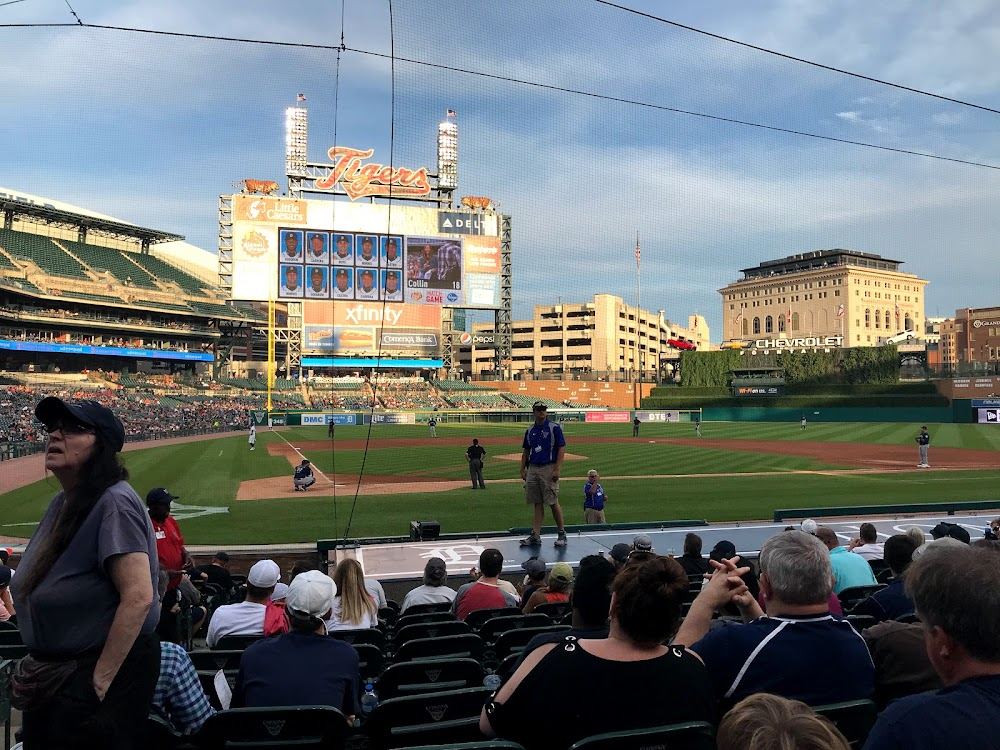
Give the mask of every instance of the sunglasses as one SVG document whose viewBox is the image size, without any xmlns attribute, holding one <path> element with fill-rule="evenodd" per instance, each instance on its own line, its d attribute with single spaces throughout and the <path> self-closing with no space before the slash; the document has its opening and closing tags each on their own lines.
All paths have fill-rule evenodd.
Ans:
<svg viewBox="0 0 1000 750">
<path fill-rule="evenodd" d="M 43 425 L 42 429 L 46 434 L 50 434 L 55 431 L 61 431 L 64 435 L 69 434 L 93 434 L 97 431 L 90 426 L 77 422 L 58 422 L 48 425 Z"/>
</svg>

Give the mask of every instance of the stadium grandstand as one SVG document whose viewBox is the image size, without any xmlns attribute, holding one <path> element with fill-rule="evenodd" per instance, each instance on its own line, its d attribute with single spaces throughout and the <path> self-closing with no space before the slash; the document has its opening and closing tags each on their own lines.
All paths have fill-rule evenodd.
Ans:
<svg viewBox="0 0 1000 750">
<path fill-rule="evenodd" d="M 216 375 L 215 367 L 229 362 L 236 347 L 252 360 L 255 347 L 263 350 L 261 327 L 266 323 L 266 313 L 230 302 L 218 285 L 216 256 L 183 242 L 180 235 L 135 225 L 65 204 L 4 189 L 0 195 L 3 220 L 0 239 L 0 369 L 11 372 L 70 372 L 96 368 L 127 373 L 160 372 Z M 252 383 L 227 383 L 237 389 L 256 390 Z M 279 390 L 296 389 L 296 383 L 281 381 Z"/>
</svg>

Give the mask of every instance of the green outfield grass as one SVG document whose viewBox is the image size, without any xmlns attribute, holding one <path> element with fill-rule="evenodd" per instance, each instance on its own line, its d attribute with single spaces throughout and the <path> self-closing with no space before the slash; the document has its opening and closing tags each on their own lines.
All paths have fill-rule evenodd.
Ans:
<svg viewBox="0 0 1000 750">
<path fill-rule="evenodd" d="M 336 496 L 318 492 L 281 499 L 235 502 L 240 481 L 291 475 L 288 459 L 268 454 L 267 443 L 323 442 L 324 448 L 304 451 L 324 474 L 358 475 L 363 462 L 365 475 L 416 474 L 431 478 L 467 480 L 464 447 L 436 444 L 430 440 L 414 448 L 334 449 L 341 441 L 366 439 L 368 427 L 338 427 L 335 441 L 326 439 L 326 428 L 308 427 L 258 433 L 257 449 L 251 453 L 243 436 L 144 449 L 123 454 L 140 495 L 155 486 L 167 486 L 186 505 L 229 509 L 180 521 L 189 544 L 258 544 L 312 541 L 343 536 L 353 509 L 350 537 L 406 535 L 410 520 L 436 518 L 446 532 L 499 530 L 528 523 L 516 461 L 502 461 L 495 456 L 517 453 L 524 424 L 469 425 L 439 424 L 439 437 L 479 438 L 490 454 L 486 466 L 487 492 L 462 488 L 444 492 L 359 497 L 354 504 L 353 485 L 336 488 Z M 660 438 L 693 438 L 693 424 L 643 425 L 641 438 L 624 442 L 574 442 L 574 437 L 629 437 L 631 426 L 566 423 L 568 451 L 586 458 L 565 461 L 561 493 L 568 523 L 582 523 L 582 482 L 588 468 L 600 469 L 609 498 L 607 513 L 611 523 L 693 518 L 715 521 L 768 519 L 776 507 L 876 504 L 994 498 L 1000 478 L 1000 429 L 977 425 L 932 425 L 931 465 L 936 447 L 954 447 L 996 451 L 996 460 L 987 461 L 981 470 L 859 474 L 791 473 L 835 471 L 844 467 L 809 458 L 754 453 L 693 444 L 649 443 Z M 796 423 L 705 423 L 704 438 L 769 441 L 854 442 L 866 455 L 884 445 L 911 445 L 919 425 L 814 423 L 804 432 Z M 0 533 L 27 537 L 58 487 L 50 477 L 0 497 Z M 372 438 L 428 438 L 426 426 L 375 426 Z M 663 479 L 637 478 L 663 474 L 681 475 Z M 704 476 L 717 473 L 737 476 Z"/>
</svg>

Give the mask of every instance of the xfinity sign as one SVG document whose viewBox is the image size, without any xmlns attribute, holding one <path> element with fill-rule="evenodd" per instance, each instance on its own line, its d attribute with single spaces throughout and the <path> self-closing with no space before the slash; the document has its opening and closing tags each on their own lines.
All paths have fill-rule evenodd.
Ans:
<svg viewBox="0 0 1000 750">
<path fill-rule="evenodd" d="M 452 212 L 444 211 L 438 213 L 439 232 L 443 234 L 460 234 L 485 235 L 485 224 L 484 217 L 480 214 L 461 212 Z"/>
</svg>

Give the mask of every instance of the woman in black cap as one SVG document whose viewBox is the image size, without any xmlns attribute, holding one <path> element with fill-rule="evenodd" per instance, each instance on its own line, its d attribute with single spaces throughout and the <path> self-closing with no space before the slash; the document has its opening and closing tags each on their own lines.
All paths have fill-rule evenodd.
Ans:
<svg viewBox="0 0 1000 750">
<path fill-rule="evenodd" d="M 142 501 L 127 482 L 128 473 L 118 458 L 126 436 L 121 422 L 109 409 L 94 401 L 65 402 L 50 396 L 39 403 L 34 413 L 48 435 L 44 465 L 63 486 L 48 508 L 25 551 L 12 586 L 21 632 L 30 654 L 21 661 L 12 679 L 14 705 L 23 710 L 23 737 L 26 748 L 140 747 L 146 718 L 159 672 L 160 648 L 154 632 L 160 610 L 155 595 L 158 570 L 155 537 Z"/>
</svg>

